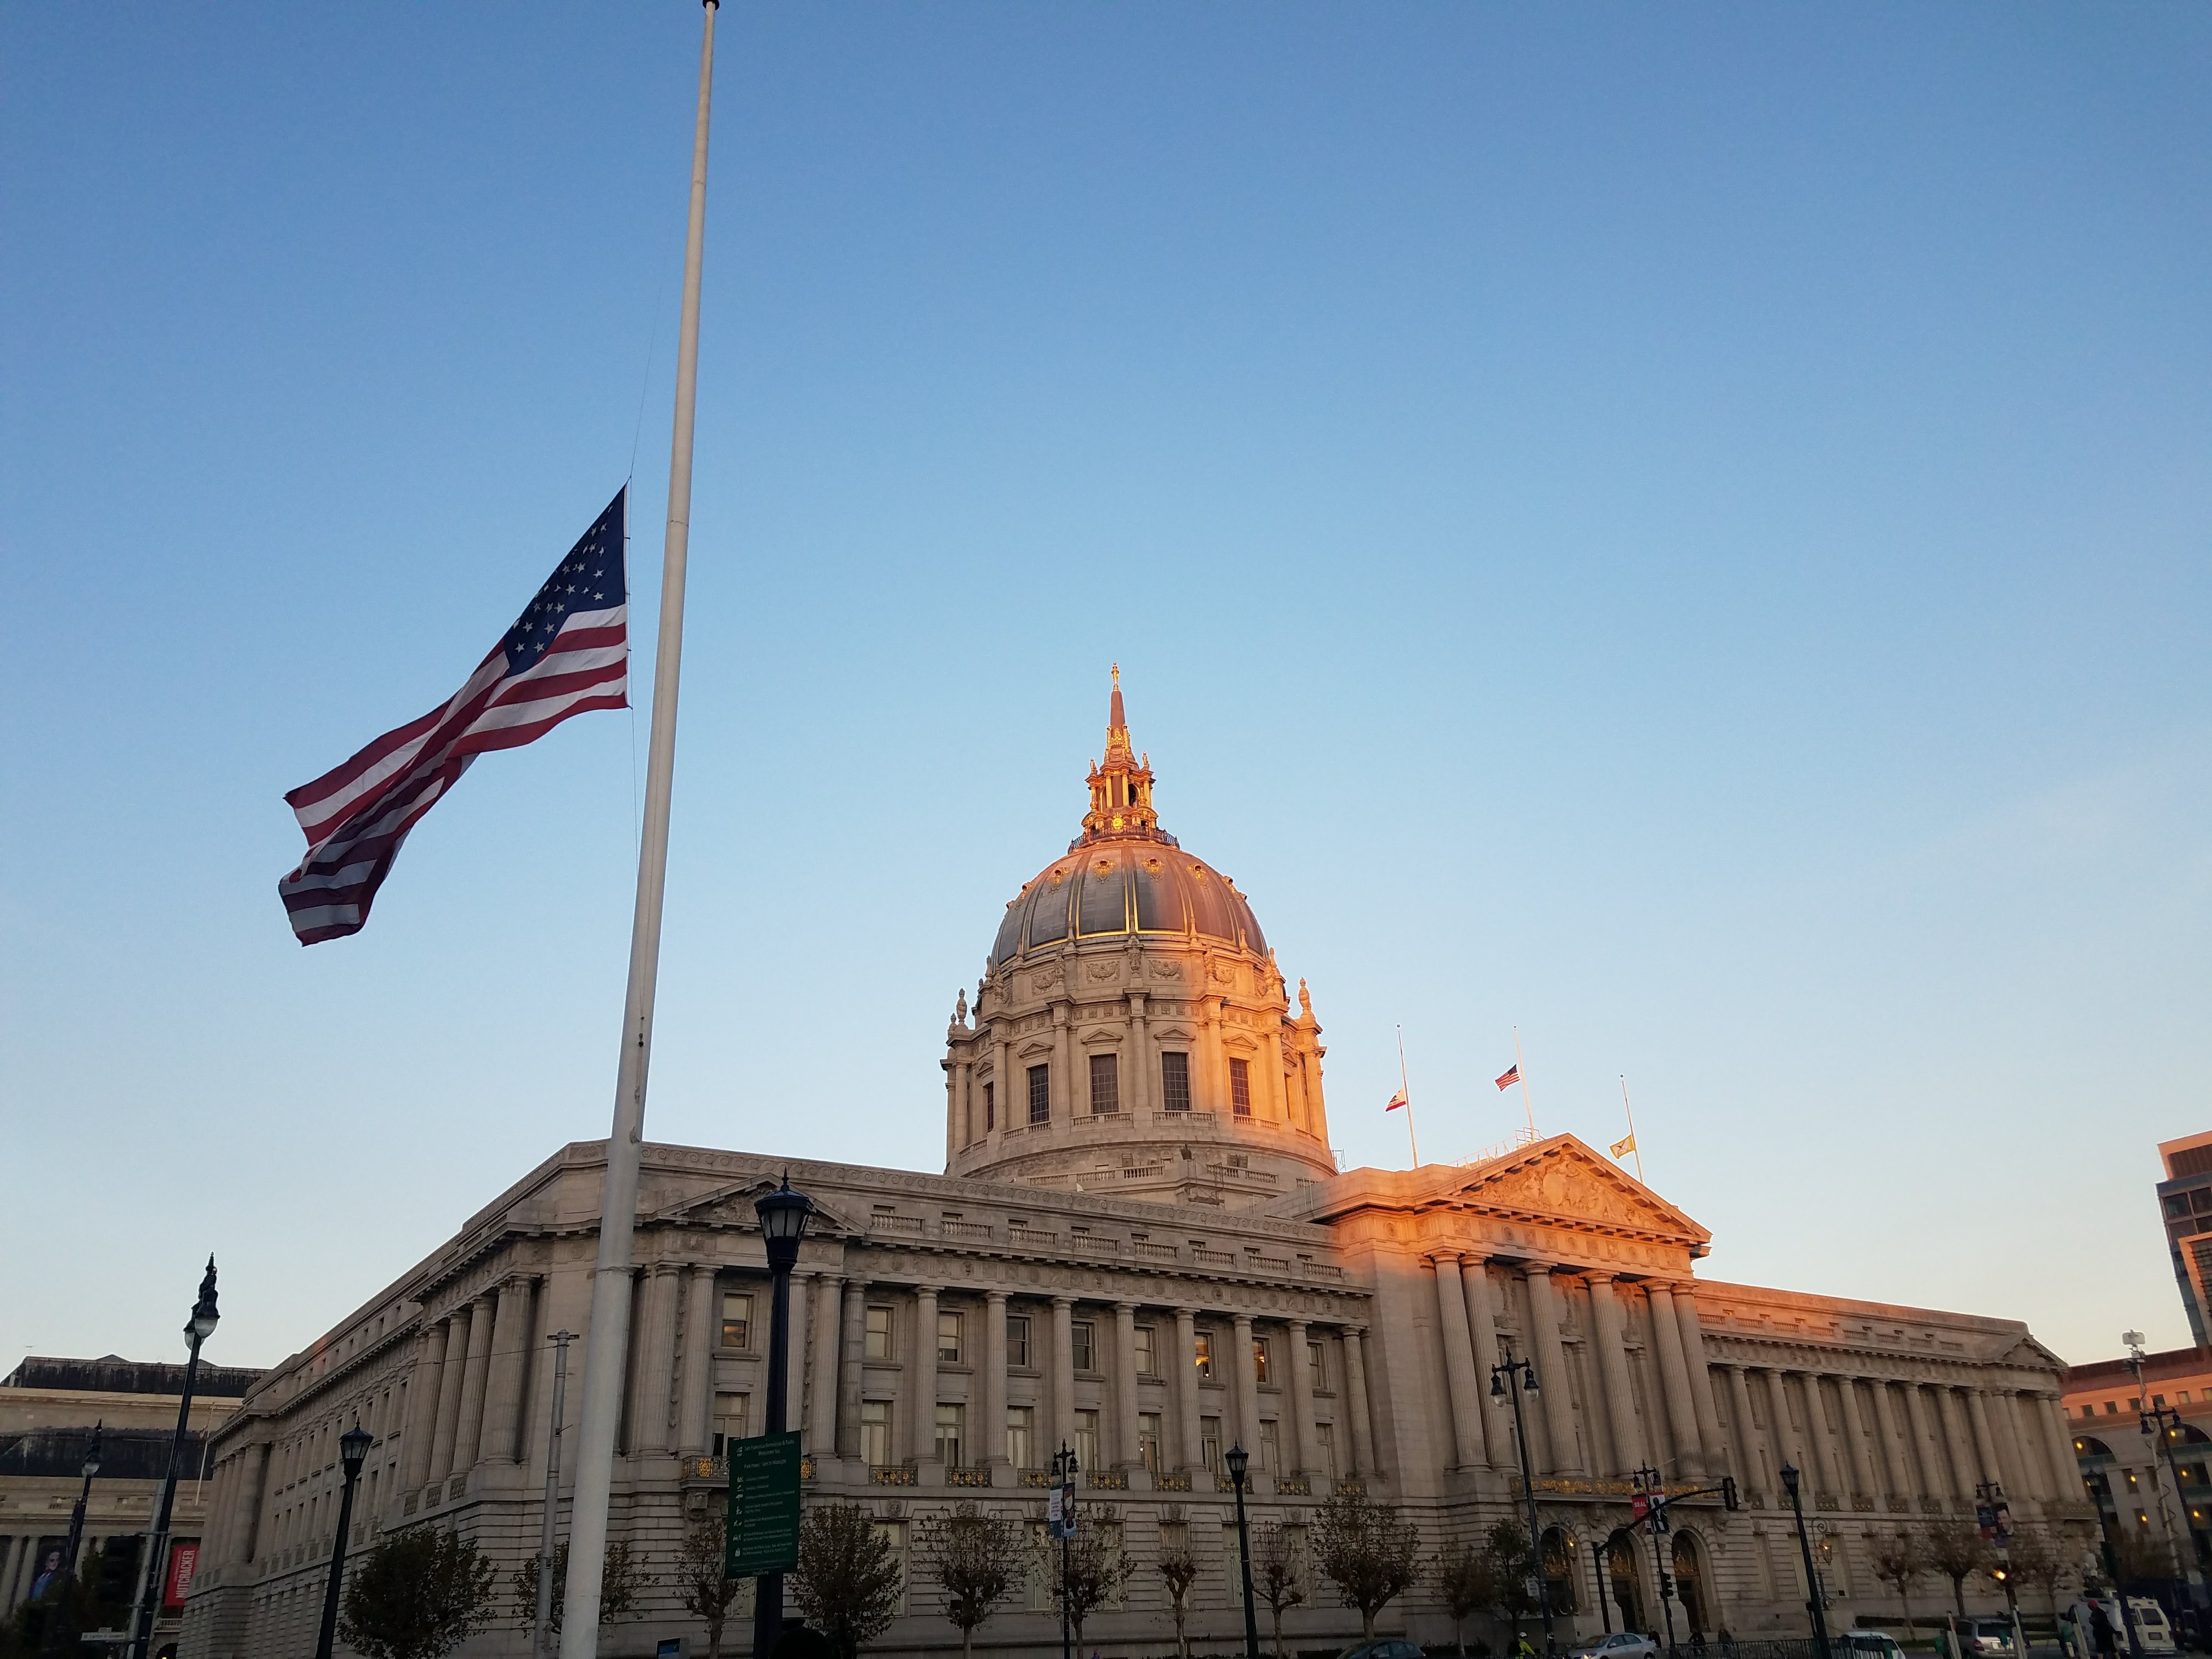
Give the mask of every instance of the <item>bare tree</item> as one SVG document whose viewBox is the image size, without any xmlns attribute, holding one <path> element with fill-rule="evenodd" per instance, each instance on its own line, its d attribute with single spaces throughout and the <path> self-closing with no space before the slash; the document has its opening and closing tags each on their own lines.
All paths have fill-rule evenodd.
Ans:
<svg viewBox="0 0 2212 1659">
<path fill-rule="evenodd" d="M 1189 1592 L 1200 1574 L 1200 1565 L 1184 1539 L 1169 1540 L 1163 1528 L 1163 1541 L 1153 1564 L 1167 1590 L 1175 1626 L 1178 1659 L 1190 1659 L 1186 1628 Z"/>
<path fill-rule="evenodd" d="M 707 1659 L 720 1659 L 725 1627 L 732 1607 L 742 1592 L 744 1580 L 726 1577 L 726 1509 L 710 1504 L 706 1511 L 688 1524 L 679 1552 L 674 1581 L 681 1607 L 706 1624 L 708 1639 Z"/>
<path fill-rule="evenodd" d="M 1509 1518 L 1495 1522 L 1487 1531 L 1484 1553 L 1490 1571 L 1492 1598 L 1490 1604 L 1510 1624 L 1515 1650 L 1519 1647 L 1519 1620 L 1537 1610 L 1539 1604 L 1530 1588 L 1528 1532 L 1520 1522 Z"/>
<path fill-rule="evenodd" d="M 1919 1543 L 1929 1566 L 1953 1582 L 1957 1617 L 1962 1620 L 1967 1617 L 1963 1601 L 1963 1585 L 1967 1577 L 1985 1570 L 1994 1562 L 1994 1554 L 1973 1521 L 1960 1517 L 1942 1517 L 1923 1521 L 1919 1529 Z"/>
<path fill-rule="evenodd" d="M 1363 1640 L 1373 1639 L 1375 1619 L 1382 1607 L 1417 1583 L 1421 1569 L 1418 1529 L 1395 1510 L 1374 1504 L 1362 1494 L 1352 1493 L 1332 1498 L 1322 1509 L 1313 1530 L 1313 1547 L 1321 1571 L 1337 1585 L 1343 1605 L 1358 1609 L 1362 1618 Z"/>
<path fill-rule="evenodd" d="M 947 1620 L 962 1633 L 963 1659 L 972 1655 L 972 1635 L 1016 1589 L 1024 1542 L 1023 1529 L 1016 1522 L 983 1514 L 973 1502 L 963 1502 L 949 1515 L 930 1524 L 923 1550 L 929 1571 L 945 1595 Z"/>
<path fill-rule="evenodd" d="M 2115 1528 L 2109 1537 L 2117 1578 L 2123 1583 L 2142 1580 L 2173 1577 L 2172 1554 L 2164 1540 L 2146 1530 L 2127 1527 L 2124 1523 Z"/>
<path fill-rule="evenodd" d="M 824 1636 L 844 1659 L 853 1659 L 860 1645 L 879 1634 L 896 1613 L 904 1578 L 894 1549 L 859 1505 L 831 1503 L 806 1511 L 800 1524 L 799 1566 L 789 1580 L 794 1600 L 808 1622 Z"/>
<path fill-rule="evenodd" d="M 1466 1618 L 1492 1605 L 1496 1600 L 1494 1566 L 1487 1554 L 1463 1543 L 1440 1554 L 1435 1564 L 1435 1579 L 1437 1594 L 1453 1620 L 1455 1649 L 1464 1653 L 1463 1624 Z"/>
<path fill-rule="evenodd" d="M 654 1582 L 653 1575 L 642 1571 L 627 1541 L 610 1542 L 605 1551 L 598 1623 L 604 1625 L 635 1611 L 642 1589 Z M 526 1628 L 534 1624 L 539 1563 L 534 1553 L 512 1573 L 516 1622 Z M 555 1589 L 550 1603 L 550 1626 L 556 1635 L 563 1628 L 569 1543 L 563 1540 L 556 1547 L 551 1566 Z"/>
<path fill-rule="evenodd" d="M 1306 1601 L 1300 1540 L 1293 1530 L 1276 1523 L 1264 1528 L 1255 1540 L 1253 1559 L 1255 1595 L 1267 1605 L 1271 1616 L 1275 1659 L 1283 1659 L 1282 1620 L 1284 1612 Z"/>
<path fill-rule="evenodd" d="M 1874 1540 L 1872 1550 L 1873 1571 L 1877 1579 L 1896 1590 L 1908 1629 L 1908 1638 L 1917 1638 L 1910 1607 L 1910 1595 L 1914 1586 L 1929 1573 L 1930 1565 L 1918 1537 L 1911 1530 L 1901 1528 L 1891 1536 Z"/>
<path fill-rule="evenodd" d="M 1095 1522 L 1086 1522 L 1066 1541 L 1064 1558 L 1057 1540 L 1045 1540 L 1051 1571 L 1060 1577 L 1075 1642 L 1080 1644 L 1088 1616 L 1116 1595 L 1134 1571 L 1134 1561 L 1125 1559 L 1116 1529 Z"/>
<path fill-rule="evenodd" d="M 2057 1596 L 2060 1584 L 2069 1577 L 2073 1568 L 2061 1539 L 2047 1528 L 2030 1526 L 2021 1528 L 2013 1534 L 2008 1548 L 2009 1567 L 2016 1581 L 2042 1590 L 2054 1626 L 2058 1618 Z"/>
</svg>

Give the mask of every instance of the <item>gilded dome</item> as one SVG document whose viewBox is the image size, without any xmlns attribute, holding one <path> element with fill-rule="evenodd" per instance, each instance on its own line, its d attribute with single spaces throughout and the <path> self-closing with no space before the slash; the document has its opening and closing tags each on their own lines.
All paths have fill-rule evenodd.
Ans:
<svg viewBox="0 0 2212 1659">
<path fill-rule="evenodd" d="M 1171 837 L 1156 830 L 1108 839 L 1080 841 L 1024 886 L 1006 911 L 989 957 L 994 969 L 1028 947 L 1135 933 L 1197 936 L 1266 956 L 1267 942 L 1246 899 L 1226 877 L 1180 848 Z"/>
</svg>

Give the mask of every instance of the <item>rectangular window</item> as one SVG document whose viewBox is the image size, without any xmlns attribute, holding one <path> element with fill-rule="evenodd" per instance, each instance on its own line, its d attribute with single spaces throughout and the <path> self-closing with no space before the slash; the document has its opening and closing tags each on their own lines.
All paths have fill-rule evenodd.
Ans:
<svg viewBox="0 0 2212 1659">
<path fill-rule="evenodd" d="M 1317 1392 L 1327 1391 L 1327 1379 L 1323 1346 L 1321 1342 L 1310 1340 L 1307 1345 L 1307 1355 L 1311 1388 Z"/>
<path fill-rule="evenodd" d="M 748 1395 L 736 1393 L 717 1393 L 715 1396 L 712 1455 L 721 1457 L 729 1455 L 728 1442 L 747 1437 Z"/>
<path fill-rule="evenodd" d="M 860 1409 L 861 1448 L 864 1462 L 875 1467 L 888 1466 L 890 1462 L 890 1403 L 884 1401 L 863 1401 Z"/>
<path fill-rule="evenodd" d="M 1075 1413 L 1075 1452 L 1081 1470 L 1096 1473 L 1099 1470 L 1098 1450 L 1098 1426 L 1099 1413 L 1096 1410 L 1079 1410 Z"/>
<path fill-rule="evenodd" d="M 1091 1054 L 1088 1060 L 1091 1110 L 1094 1115 L 1117 1114 L 1119 1109 L 1118 1088 L 1118 1055 L 1112 1054 Z"/>
<path fill-rule="evenodd" d="M 994 1084 L 987 1082 L 983 1086 L 986 1126 L 987 1133 L 995 1129 L 995 1093 Z"/>
<path fill-rule="evenodd" d="M 1211 1331 L 1199 1331 L 1194 1336 L 1194 1352 L 1196 1368 L 1200 1379 L 1210 1380 L 1213 1377 L 1212 1342 Z"/>
<path fill-rule="evenodd" d="M 1164 1109 L 1172 1112 L 1188 1111 L 1191 1108 L 1188 1056 L 1187 1053 L 1163 1052 L 1160 1057 L 1162 1070 L 1162 1103 Z"/>
<path fill-rule="evenodd" d="M 726 1347 L 742 1349 L 748 1348 L 753 1297 L 742 1293 L 724 1293 L 721 1303 L 720 1345 Z"/>
<path fill-rule="evenodd" d="M 938 1316 L 938 1358 L 941 1363 L 959 1364 L 962 1357 L 963 1315 L 957 1312 L 940 1312 Z"/>
<path fill-rule="evenodd" d="M 1333 1424 L 1319 1424 L 1315 1426 L 1315 1452 L 1319 1471 L 1329 1484 L 1332 1491 L 1338 1474 Z"/>
<path fill-rule="evenodd" d="M 1156 1475 L 1161 1472 L 1160 1456 L 1161 1415 L 1156 1413 L 1139 1413 L 1139 1450 L 1142 1466 L 1150 1474 Z"/>
<path fill-rule="evenodd" d="M 1134 1328 L 1134 1345 L 1135 1372 L 1139 1376 L 1149 1378 L 1158 1376 L 1156 1341 L 1156 1328 L 1149 1325 L 1139 1325 Z"/>
<path fill-rule="evenodd" d="M 1200 1420 L 1201 1462 L 1218 1480 L 1222 1476 L 1221 1419 L 1218 1416 L 1201 1416 Z"/>
<path fill-rule="evenodd" d="M 1016 1470 L 1036 1468 L 1032 1446 L 1034 1408 L 1030 1407 L 1010 1407 L 1006 1414 L 1006 1457 Z"/>
<path fill-rule="evenodd" d="M 964 1407 L 957 1403 L 940 1403 L 935 1408 L 935 1454 L 938 1460 L 948 1467 L 964 1467 L 963 1454 L 964 1441 Z"/>
<path fill-rule="evenodd" d="M 1280 1455 L 1279 1425 L 1276 1419 L 1262 1419 L 1260 1427 L 1260 1443 L 1258 1449 L 1258 1463 L 1261 1469 L 1272 1473 L 1281 1468 Z"/>
<path fill-rule="evenodd" d="M 892 1308 L 887 1305 L 876 1304 L 866 1307 L 865 1316 L 864 1357 L 866 1360 L 888 1361 L 894 1359 Z"/>
<path fill-rule="evenodd" d="M 1029 1368 L 1032 1365 L 1030 1336 L 1031 1321 L 1028 1316 L 1011 1314 L 1006 1320 L 1007 1337 L 1007 1363 L 1010 1368 Z"/>
<path fill-rule="evenodd" d="M 1270 1381 L 1271 1339 L 1262 1336 L 1255 1336 L 1253 1340 L 1253 1354 L 1255 1382 L 1263 1385 Z"/>
<path fill-rule="evenodd" d="M 1048 1123 L 1050 1118 L 1050 1069 L 1048 1064 L 1029 1066 L 1027 1073 L 1029 1121 L 1031 1125 Z"/>
<path fill-rule="evenodd" d="M 1232 1109 L 1235 1115 L 1249 1117 L 1252 1115 L 1249 1069 L 1249 1063 L 1242 1058 L 1232 1058 L 1230 1061 L 1230 1077 Z"/>
<path fill-rule="evenodd" d="M 1089 1321 L 1075 1321 L 1070 1325 L 1072 1370 L 1079 1372 L 1088 1372 L 1094 1370 L 1094 1347 L 1095 1325 Z"/>
</svg>

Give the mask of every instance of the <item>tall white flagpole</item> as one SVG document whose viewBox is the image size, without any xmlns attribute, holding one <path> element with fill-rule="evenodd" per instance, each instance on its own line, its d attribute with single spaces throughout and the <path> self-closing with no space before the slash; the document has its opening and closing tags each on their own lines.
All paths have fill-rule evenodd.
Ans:
<svg viewBox="0 0 2212 1659">
<path fill-rule="evenodd" d="M 1413 1167 L 1417 1170 L 1419 1166 L 1417 1144 L 1414 1134 L 1413 1115 L 1407 1079 L 1402 1038 L 1402 1024 L 1397 1026 L 1397 1038 L 1401 1066 L 1401 1095 L 1404 1098 Z"/>
<path fill-rule="evenodd" d="M 1532 1143 L 1536 1137 L 1528 1079 L 1516 1024 L 1513 1027 L 1516 1060 L 1516 1073 L 1523 1095 L 1528 1128 Z"/>
<path fill-rule="evenodd" d="M 1640 1144 L 1637 1139 L 1629 1094 L 1626 1084 L 1625 1073 L 1620 1078 L 1625 1112 L 1629 1133 L 1630 1151 L 1635 1158 L 1638 1182 L 1643 1182 L 1644 1179 L 1640 1156 Z"/>
<path fill-rule="evenodd" d="M 714 40 L 718 0 L 704 0 L 704 18 L 678 349 L 667 514 L 642 834 L 617 1092 L 603 1189 L 599 1247 L 587 1334 L 564 1607 L 560 1659 L 597 1659 L 600 1594 L 617 1417 L 621 1407 L 631 1299 L 632 1244 L 662 920 L 678 694 L 691 488 L 698 329 Z"/>
</svg>

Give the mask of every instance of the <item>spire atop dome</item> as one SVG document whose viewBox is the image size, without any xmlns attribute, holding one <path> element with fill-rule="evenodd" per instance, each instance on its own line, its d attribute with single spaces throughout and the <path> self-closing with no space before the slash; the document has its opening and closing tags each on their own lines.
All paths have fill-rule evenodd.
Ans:
<svg viewBox="0 0 2212 1659">
<path fill-rule="evenodd" d="M 1118 836 L 1157 836 L 1157 814 L 1151 803 L 1152 776 L 1147 757 L 1139 759 L 1133 750 L 1119 678 L 1118 662 L 1112 665 L 1107 742 L 1103 763 L 1093 763 L 1088 780 L 1091 802 L 1084 819 L 1084 842 Z"/>
</svg>

